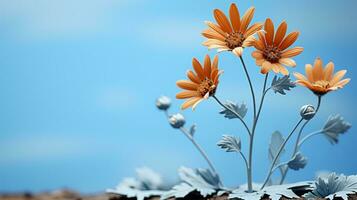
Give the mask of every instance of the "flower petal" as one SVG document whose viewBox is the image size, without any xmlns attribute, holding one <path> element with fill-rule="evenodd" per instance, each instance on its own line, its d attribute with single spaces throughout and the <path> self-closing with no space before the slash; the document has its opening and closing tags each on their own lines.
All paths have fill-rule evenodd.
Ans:
<svg viewBox="0 0 357 200">
<path fill-rule="evenodd" d="M 213 60 L 212 66 L 212 70 L 211 71 L 214 69 L 218 69 L 218 57 L 216 54 Z"/>
<path fill-rule="evenodd" d="M 263 53 L 262 52 L 257 50 L 258 51 L 253 51 L 252 53 L 252 57 L 256 59 L 263 59 Z"/>
<path fill-rule="evenodd" d="M 193 112 L 194 111 L 197 105 L 205 99 L 203 98 L 200 99 L 193 104 L 192 107 Z"/>
<path fill-rule="evenodd" d="M 301 47 L 296 47 L 289 49 L 282 52 L 281 57 L 286 58 L 288 58 L 296 56 L 300 54 L 304 49 Z"/>
<path fill-rule="evenodd" d="M 197 91 L 198 85 L 190 81 L 186 80 L 180 80 L 176 82 L 176 85 L 181 88 L 183 89 L 195 91 L 196 89 Z"/>
<path fill-rule="evenodd" d="M 281 42 L 285 36 L 287 29 L 287 24 L 284 20 L 279 26 L 276 32 L 276 34 L 274 40 L 274 46 L 278 46 Z"/>
<path fill-rule="evenodd" d="M 297 72 L 293 73 L 293 74 L 298 81 L 307 81 L 308 82 L 307 78 L 303 75 L 300 73 Z"/>
<path fill-rule="evenodd" d="M 286 36 L 284 40 L 283 40 L 279 46 L 280 51 L 281 50 L 284 50 L 291 46 L 297 39 L 299 35 L 299 32 L 292 32 Z"/>
<path fill-rule="evenodd" d="M 341 70 L 337 72 L 333 77 L 330 82 L 331 85 L 334 85 L 338 82 L 343 78 L 347 71 L 348 70 Z"/>
<path fill-rule="evenodd" d="M 280 73 L 282 73 L 284 75 L 289 75 L 289 71 L 284 67 L 285 66 L 279 65 Z"/>
<path fill-rule="evenodd" d="M 229 21 L 225 15 L 221 10 L 217 9 L 215 9 L 214 12 L 214 16 L 217 22 L 221 28 L 221 29 L 227 33 L 231 33 L 232 31 L 232 29 Z"/>
<path fill-rule="evenodd" d="M 335 84 L 335 87 L 337 87 L 341 88 L 345 85 L 350 82 L 351 79 L 349 78 L 345 79 L 344 79 Z"/>
<path fill-rule="evenodd" d="M 272 45 L 273 44 L 274 34 L 274 26 L 272 20 L 269 18 L 267 18 L 264 25 L 266 39 L 266 43 L 269 45 Z"/>
<path fill-rule="evenodd" d="M 333 62 L 329 62 L 326 66 L 324 70 L 324 80 L 327 80 L 328 81 L 332 79 L 334 70 L 334 64 Z"/>
<path fill-rule="evenodd" d="M 205 77 L 208 77 L 209 79 L 211 72 L 211 61 L 209 55 L 207 55 L 205 56 L 204 65 L 204 71 Z"/>
<path fill-rule="evenodd" d="M 256 59 L 256 62 L 255 62 L 257 66 L 262 66 L 262 65 L 265 61 L 265 59 Z"/>
<path fill-rule="evenodd" d="M 272 68 L 273 72 L 277 74 L 278 73 L 280 72 L 279 64 L 278 66 L 276 63 L 272 63 Z"/>
<path fill-rule="evenodd" d="M 183 110 L 191 106 L 201 99 L 203 98 L 200 97 L 195 97 L 191 98 L 186 101 L 182 104 L 181 109 Z"/>
<path fill-rule="evenodd" d="M 241 57 L 243 53 L 243 48 L 242 47 L 238 47 L 232 50 L 232 51 L 236 56 Z"/>
<path fill-rule="evenodd" d="M 212 30 L 216 31 L 216 32 L 224 37 L 228 36 L 226 35 L 228 34 L 224 32 L 220 27 L 213 23 L 209 21 L 205 21 L 206 25 L 208 25 Z"/>
<path fill-rule="evenodd" d="M 271 63 L 267 61 L 263 62 L 261 69 L 261 73 L 263 74 L 267 74 L 272 68 L 273 67 Z"/>
<path fill-rule="evenodd" d="M 176 93 L 176 98 L 179 99 L 184 99 L 194 97 L 196 97 L 200 94 L 196 91 L 183 91 L 181 92 L 177 94 Z"/>
<path fill-rule="evenodd" d="M 211 29 L 206 29 L 208 30 L 204 30 L 202 33 L 203 36 L 207 38 L 220 40 L 223 41 L 225 40 L 225 37 L 215 31 Z"/>
<path fill-rule="evenodd" d="M 281 58 L 283 59 L 279 59 L 279 63 L 280 63 L 287 66 L 291 67 L 295 67 L 296 66 L 296 62 L 293 60 L 289 58 Z"/>
<path fill-rule="evenodd" d="M 254 15 L 255 9 L 254 7 L 250 7 L 245 13 L 242 18 L 241 23 L 240 32 L 244 33 L 247 29 L 248 26 L 252 19 Z"/>
<path fill-rule="evenodd" d="M 313 72 L 312 65 L 310 64 L 306 64 L 305 67 L 305 71 L 308 81 L 313 82 L 314 82 Z"/>
<path fill-rule="evenodd" d="M 203 81 L 199 80 L 201 79 L 199 78 L 195 75 L 193 71 L 189 70 L 188 72 L 187 70 L 187 77 L 193 82 L 199 84 Z"/>
<path fill-rule="evenodd" d="M 192 63 L 192 65 L 199 78 L 202 80 L 204 80 L 204 71 L 201 65 L 197 59 L 195 58 L 193 58 Z"/>
<path fill-rule="evenodd" d="M 258 31 L 261 30 L 261 29 L 263 25 L 262 23 L 256 23 L 252 25 L 252 26 L 248 28 L 244 34 L 244 35 L 246 38 L 254 34 Z"/>
<path fill-rule="evenodd" d="M 232 3 L 230 7 L 229 12 L 231 22 L 233 29 L 235 32 L 239 32 L 240 26 L 241 24 L 239 11 L 235 3 Z"/>
<path fill-rule="evenodd" d="M 323 64 L 321 59 L 319 58 L 317 58 L 314 63 L 313 74 L 314 79 L 315 81 L 322 80 L 323 78 Z"/>
</svg>

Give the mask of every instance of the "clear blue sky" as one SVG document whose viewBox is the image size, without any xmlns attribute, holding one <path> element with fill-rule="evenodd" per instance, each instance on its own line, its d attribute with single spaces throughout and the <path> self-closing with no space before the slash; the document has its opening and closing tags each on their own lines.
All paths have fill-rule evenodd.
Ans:
<svg viewBox="0 0 357 200">
<path fill-rule="evenodd" d="M 86 192 L 100 191 L 114 186 L 124 177 L 133 175 L 136 167 L 147 166 L 159 171 L 169 180 L 176 179 L 176 169 L 182 165 L 190 167 L 206 167 L 205 163 L 185 138 L 167 124 L 163 114 L 157 111 L 154 105 L 155 98 L 163 94 L 173 97 L 178 90 L 175 85 L 176 80 L 184 78 L 185 71 L 190 68 L 192 56 L 202 60 L 205 54 L 215 55 L 215 51 L 209 51 L 200 44 L 203 40 L 200 33 L 205 27 L 204 20 L 213 20 L 212 10 L 217 7 L 227 12 L 231 1 L 198 1 L 96 0 L 90 1 L 0 0 L 0 191 L 39 191 L 61 187 L 69 187 Z M 357 14 L 355 1 L 307 1 L 242 1 L 236 2 L 242 13 L 251 5 L 257 6 L 254 21 L 262 21 L 269 16 L 276 23 L 286 19 L 289 31 L 298 30 L 302 33 L 296 44 L 305 48 L 303 54 L 295 58 L 298 64 L 296 71 L 302 72 L 306 63 L 311 63 L 318 55 L 325 61 L 334 60 L 337 69 L 346 68 L 352 81 L 343 90 L 329 94 L 323 101 L 321 111 L 307 131 L 313 131 L 320 128 L 329 115 L 339 113 L 353 124 L 357 124 L 355 115 L 356 89 L 356 56 Z M 224 182 L 231 187 L 246 181 L 243 163 L 237 155 L 225 153 L 215 146 L 222 134 L 234 134 L 243 137 L 243 149 L 247 144 L 243 128 L 234 120 L 227 120 L 217 114 L 220 109 L 212 99 L 199 105 L 195 112 L 188 110 L 183 112 L 189 124 L 196 123 L 198 127 L 196 137 L 216 164 Z M 299 86 L 285 96 L 269 93 L 262 115 L 262 122 L 257 129 L 254 176 L 256 183 L 263 179 L 268 168 L 267 147 L 271 133 L 278 129 L 286 135 L 299 118 L 298 111 L 301 105 L 315 102 L 314 95 Z M 356 174 L 357 162 L 355 158 L 357 135 L 353 126 L 348 133 L 342 136 L 339 144 L 332 147 L 324 137 L 314 138 L 301 149 L 310 160 L 304 171 L 289 173 L 288 182 L 312 179 L 317 171 L 325 170 L 348 174 Z M 220 55 L 220 67 L 224 70 L 217 95 L 221 98 L 247 103 L 251 107 L 248 86 L 238 59 L 226 52 Z M 247 50 L 244 56 L 258 91 L 262 84 L 263 78 Z M 178 112 L 181 101 L 175 100 L 171 112 Z"/>
</svg>

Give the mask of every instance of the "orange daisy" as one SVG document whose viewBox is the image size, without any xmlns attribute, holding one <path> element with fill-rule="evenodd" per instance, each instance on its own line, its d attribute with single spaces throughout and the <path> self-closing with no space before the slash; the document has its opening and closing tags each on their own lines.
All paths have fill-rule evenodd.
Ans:
<svg viewBox="0 0 357 200">
<path fill-rule="evenodd" d="M 176 82 L 177 86 L 184 90 L 176 95 L 176 99 L 188 99 L 182 104 L 181 109 L 185 109 L 192 106 L 193 111 L 195 108 L 202 100 L 207 99 L 211 96 L 215 94 L 219 81 L 219 76 L 224 71 L 218 70 L 218 56 L 215 56 L 212 63 L 208 54 L 204 60 L 204 65 L 203 67 L 197 59 L 193 57 L 192 63 L 194 71 L 190 70 L 186 73 L 189 80 L 180 80 Z"/>
<path fill-rule="evenodd" d="M 268 18 L 265 22 L 264 26 L 265 32 L 257 32 L 259 39 L 255 40 L 254 45 L 257 50 L 252 53 L 252 55 L 256 60 L 256 64 L 261 67 L 261 73 L 265 74 L 272 70 L 276 73 L 281 73 L 288 76 L 289 72 L 284 66 L 295 67 L 296 65 L 295 61 L 290 58 L 299 55 L 303 51 L 303 47 L 296 47 L 288 49 L 298 38 L 299 32 L 292 32 L 285 37 L 287 29 L 287 24 L 285 21 L 280 24 L 275 34 L 274 33 L 274 26 L 272 20 Z"/>
<path fill-rule="evenodd" d="M 253 46 L 252 42 L 254 41 L 254 34 L 262 28 L 262 23 L 256 23 L 249 27 L 248 27 L 254 15 L 255 9 L 254 7 L 249 8 L 243 16 L 244 17 L 240 18 L 240 14 L 236 6 L 234 3 L 230 5 L 229 14 L 230 21 L 226 16 L 221 10 L 217 9 L 214 10 L 214 16 L 216 21 L 218 25 L 208 21 L 204 22 L 209 26 L 209 29 L 203 30 L 202 35 L 208 39 L 202 44 L 206 46 L 210 49 L 217 48 L 218 52 L 225 51 L 233 51 L 237 56 L 241 56 L 243 52 L 243 47 Z"/>
<path fill-rule="evenodd" d="M 341 70 L 334 74 L 334 62 L 329 62 L 323 70 L 323 64 L 321 59 L 317 58 L 314 63 L 314 67 L 310 64 L 306 64 L 305 68 L 307 77 L 299 73 L 294 73 L 294 75 L 297 79 L 296 83 L 308 88 L 315 94 L 320 96 L 343 87 L 345 85 L 350 81 L 350 78 L 345 79 L 341 80 L 344 76 L 348 70 Z"/>
</svg>

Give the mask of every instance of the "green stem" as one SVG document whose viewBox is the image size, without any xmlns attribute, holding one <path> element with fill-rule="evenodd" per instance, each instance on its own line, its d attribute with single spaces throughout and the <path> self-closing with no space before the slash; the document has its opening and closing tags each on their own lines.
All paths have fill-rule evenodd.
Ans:
<svg viewBox="0 0 357 200">
<path fill-rule="evenodd" d="M 303 131 L 305 127 L 311 120 L 311 119 L 306 121 L 305 122 L 300 129 L 296 140 L 294 149 L 293 153 L 291 157 L 292 159 L 295 156 L 299 149 L 299 145 L 302 134 Z M 285 168 L 284 172 L 282 174 L 281 181 L 280 179 L 280 184 L 283 184 L 286 177 L 287 173 L 289 169 L 290 168 Z M 320 109 L 321 101 L 322 96 L 316 96 L 318 97 L 317 106 L 315 113 L 315 116 Z"/>
<path fill-rule="evenodd" d="M 253 192 L 252 181 L 253 183 L 253 178 L 252 172 L 253 174 L 252 165 L 253 151 L 254 141 L 254 137 L 257 124 L 261 111 L 263 105 L 264 99 L 266 94 L 269 89 L 266 89 L 267 82 L 268 76 L 270 74 L 266 74 L 263 87 L 261 99 L 257 115 L 255 117 L 253 123 L 252 131 L 250 137 L 249 144 L 248 165 L 249 165 L 247 177 L 248 181 L 248 192 Z"/>
<path fill-rule="evenodd" d="M 249 74 L 247 70 L 247 68 L 242 57 L 243 56 L 239 56 L 241 62 L 243 66 L 243 68 L 245 72 L 249 85 L 252 97 L 253 104 L 254 114 L 253 119 L 255 120 L 257 114 L 256 113 L 256 103 L 254 91 L 253 87 Z"/>
<path fill-rule="evenodd" d="M 270 168 L 267 176 L 261 188 L 262 189 L 263 189 L 269 180 L 272 174 L 274 168 L 277 161 L 280 156 L 280 155 L 288 141 L 298 127 L 304 119 L 302 117 L 295 126 L 294 128 L 284 141 L 285 142 L 281 145 L 277 154 L 274 158 L 273 163 L 272 161 L 271 166 Z"/>
<path fill-rule="evenodd" d="M 316 131 L 311 133 L 307 135 L 302 139 L 301 140 L 298 144 L 298 148 L 300 148 L 303 143 L 308 139 L 316 135 L 322 134 L 322 130 L 318 130 L 320 131 Z"/>
<path fill-rule="evenodd" d="M 196 148 L 200 153 L 206 161 L 208 164 L 211 170 L 214 174 L 217 174 L 217 172 L 214 167 L 212 163 L 205 152 L 202 148 L 194 139 L 184 127 L 181 127 L 180 129 L 183 134 L 184 132 L 184 134 L 191 142 Z"/>
</svg>

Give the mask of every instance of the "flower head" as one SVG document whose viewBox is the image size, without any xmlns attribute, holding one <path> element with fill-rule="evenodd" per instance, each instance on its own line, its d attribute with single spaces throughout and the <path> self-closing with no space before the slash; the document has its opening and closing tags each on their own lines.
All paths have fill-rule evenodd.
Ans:
<svg viewBox="0 0 357 200">
<path fill-rule="evenodd" d="M 257 50 L 252 53 L 252 55 L 256 60 L 256 64 L 261 67 L 261 73 L 265 74 L 272 70 L 273 72 L 277 73 L 281 73 L 284 75 L 288 75 L 289 73 L 285 66 L 293 67 L 297 66 L 296 65 L 295 61 L 290 58 L 296 56 L 303 51 L 303 47 L 296 47 L 288 49 L 298 38 L 299 32 L 291 32 L 285 37 L 287 29 L 287 24 L 285 21 L 281 23 L 275 33 L 274 29 L 274 25 L 271 19 L 267 18 L 265 22 L 264 27 L 265 32 L 258 32 L 258 39 L 254 41 L 254 45 Z"/>
<path fill-rule="evenodd" d="M 334 74 L 334 62 L 329 62 L 323 69 L 323 64 L 321 59 L 317 58 L 314 63 L 314 66 L 307 64 L 305 68 L 306 72 L 306 76 L 299 73 L 294 73 L 294 75 L 297 79 L 296 83 L 308 88 L 315 94 L 320 96 L 343 87 L 343 86 L 347 84 L 350 80 L 349 78 L 341 80 L 344 76 L 348 70 L 341 70 Z"/>
<path fill-rule="evenodd" d="M 308 120 L 312 119 L 316 113 L 314 106 L 310 105 L 306 105 L 302 106 L 300 110 L 300 114 L 303 119 Z"/>
<path fill-rule="evenodd" d="M 156 105 L 159 110 L 164 110 L 164 111 L 168 109 L 171 105 L 171 101 L 169 97 L 165 96 L 163 96 L 159 97 L 156 101 Z"/>
<path fill-rule="evenodd" d="M 215 94 L 216 89 L 219 82 L 219 77 L 222 72 L 218 68 L 218 58 L 216 55 L 212 63 L 210 58 L 207 54 L 204 61 L 204 65 L 203 67 L 197 59 L 193 58 L 192 64 L 194 69 L 194 73 L 191 69 L 187 72 L 187 76 L 189 80 L 180 80 L 176 82 L 177 86 L 185 90 L 176 95 L 176 99 L 189 99 L 183 103 L 181 107 L 183 109 L 185 109 L 192 106 L 193 110 L 202 100 L 207 99 L 211 96 Z"/>
<path fill-rule="evenodd" d="M 169 121 L 170 125 L 174 128 L 178 128 L 176 129 L 183 127 L 185 123 L 185 119 L 183 115 L 179 113 L 175 114 L 174 114 L 170 116 L 169 117 Z"/>
<path fill-rule="evenodd" d="M 249 27 L 249 25 L 254 15 L 255 8 L 253 7 L 249 8 L 243 16 L 244 17 L 240 18 L 240 14 L 236 6 L 233 2 L 230 7 L 229 11 L 229 15 L 230 21 L 226 16 L 221 10 L 217 9 L 214 10 L 214 16 L 218 25 L 208 21 L 205 23 L 210 27 L 203 31 L 202 35 L 208 39 L 202 44 L 206 46 L 210 49 L 217 48 L 219 52 L 221 51 L 233 51 L 237 56 L 241 56 L 243 51 L 243 47 L 253 46 L 252 42 L 254 41 L 254 34 L 262 28 L 262 23 L 256 23 Z"/>
</svg>

